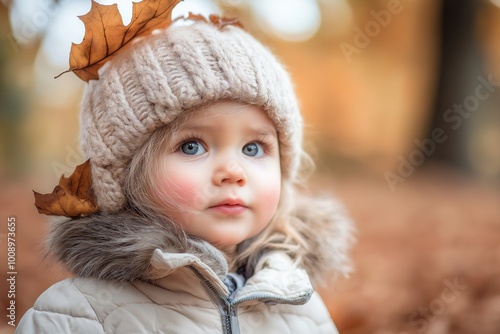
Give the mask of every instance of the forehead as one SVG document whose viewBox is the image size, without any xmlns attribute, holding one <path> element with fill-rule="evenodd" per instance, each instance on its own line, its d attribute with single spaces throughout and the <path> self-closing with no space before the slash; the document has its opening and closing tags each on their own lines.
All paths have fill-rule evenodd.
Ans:
<svg viewBox="0 0 500 334">
<path fill-rule="evenodd" d="M 221 127 L 225 125 L 243 127 L 267 134 L 276 136 L 277 132 L 274 124 L 263 109 L 257 106 L 234 101 L 223 101 L 194 110 L 181 121 L 179 125 L 179 130 L 190 128 L 214 128 Z"/>
</svg>

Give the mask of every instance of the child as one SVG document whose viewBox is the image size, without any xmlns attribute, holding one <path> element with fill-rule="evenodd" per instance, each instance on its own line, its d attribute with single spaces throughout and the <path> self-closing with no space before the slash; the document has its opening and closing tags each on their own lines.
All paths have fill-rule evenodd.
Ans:
<svg viewBox="0 0 500 334">
<path fill-rule="evenodd" d="M 230 25 L 219 28 L 211 23 L 196 22 L 188 26 L 172 26 L 140 39 L 100 68 L 98 80 L 91 80 L 87 86 L 81 109 L 81 145 L 91 164 L 93 189 L 100 211 L 83 217 L 54 222 L 48 237 L 48 250 L 76 276 L 53 285 L 41 295 L 19 324 L 16 333 L 337 333 L 326 308 L 309 281 L 318 282 L 325 273 L 346 273 L 348 266 L 346 253 L 351 237 L 351 226 L 336 202 L 298 194 L 299 170 L 304 153 L 302 149 L 302 121 L 290 80 L 285 70 L 270 52 L 241 28 Z"/>
</svg>

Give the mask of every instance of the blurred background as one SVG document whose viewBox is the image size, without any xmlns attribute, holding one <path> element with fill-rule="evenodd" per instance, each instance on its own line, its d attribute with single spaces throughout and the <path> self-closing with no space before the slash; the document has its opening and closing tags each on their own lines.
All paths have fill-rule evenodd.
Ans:
<svg viewBox="0 0 500 334">
<path fill-rule="evenodd" d="M 500 0 L 383 0 L 377 1 L 325 0 L 186 0 L 174 10 L 173 17 L 191 11 L 207 14 L 217 12 L 240 18 L 247 30 L 272 49 L 285 64 L 293 77 L 306 123 L 306 144 L 317 163 L 317 171 L 312 178 L 312 186 L 316 192 L 331 193 L 344 202 L 357 227 L 358 242 L 353 249 L 354 272 L 349 279 L 341 279 L 320 290 L 331 314 L 341 333 L 500 333 L 500 323 L 500 79 Z M 53 78 L 67 69 L 71 42 L 80 43 L 83 37 L 84 27 L 77 17 L 90 9 L 90 0 L 1 0 L 0 8 L 0 263 L 2 283 L 7 280 L 7 226 L 9 217 L 16 218 L 16 323 L 47 286 L 68 276 L 62 268 L 43 257 L 43 240 L 48 220 L 46 216 L 38 215 L 33 204 L 32 189 L 42 193 L 51 192 L 61 174 L 69 175 L 83 159 L 78 144 L 78 109 L 84 83 L 71 73 Z M 9 304 L 7 285 L 1 283 L 0 333 L 13 333 L 13 328 L 7 324 L 6 309 Z M 103 5 L 118 2 L 125 22 L 130 19 L 131 1 L 102 1 Z"/>
</svg>

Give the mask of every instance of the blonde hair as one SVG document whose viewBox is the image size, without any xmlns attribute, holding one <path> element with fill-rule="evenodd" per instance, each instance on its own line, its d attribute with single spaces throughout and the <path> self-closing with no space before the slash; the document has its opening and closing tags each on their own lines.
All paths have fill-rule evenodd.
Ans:
<svg viewBox="0 0 500 334">
<path fill-rule="evenodd" d="M 255 236 L 239 244 L 236 256 L 232 259 L 228 266 L 238 268 L 247 264 L 256 261 L 261 253 L 267 250 L 283 250 L 298 262 L 302 262 L 303 258 L 309 251 L 309 241 L 305 239 L 309 234 L 307 224 L 299 219 L 295 210 L 295 203 L 298 187 L 303 184 L 305 180 L 314 168 L 314 164 L 308 154 L 301 147 L 301 165 L 299 176 L 295 180 L 282 179 L 281 188 L 281 194 L 277 210 L 266 228 Z M 128 166 L 125 182 L 125 193 L 130 207 L 146 215 L 160 217 L 167 222 L 173 223 L 178 229 L 182 230 L 180 226 L 172 221 L 171 217 L 166 216 L 162 205 L 155 200 L 153 194 L 159 194 L 160 190 L 157 186 L 157 181 L 153 175 L 157 175 L 161 167 L 161 154 L 166 148 L 166 144 L 192 113 L 187 111 L 168 125 L 153 132 L 145 143 L 136 152 Z M 188 237 L 184 231 L 185 238 Z"/>
</svg>

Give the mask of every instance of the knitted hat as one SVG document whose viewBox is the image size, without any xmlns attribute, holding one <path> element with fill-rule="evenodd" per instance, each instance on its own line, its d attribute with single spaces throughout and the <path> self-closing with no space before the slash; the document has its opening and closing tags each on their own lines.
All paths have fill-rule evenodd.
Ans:
<svg viewBox="0 0 500 334">
<path fill-rule="evenodd" d="M 221 29 L 209 23 L 196 22 L 188 26 L 171 26 L 140 39 L 107 63 L 99 71 L 99 79 L 90 81 L 86 89 L 81 108 L 81 144 L 84 154 L 90 159 L 92 171 L 92 184 L 100 210 L 107 212 L 119 211 L 125 204 L 124 185 L 126 169 L 137 149 L 141 147 L 155 130 L 170 123 L 182 113 L 218 100 L 234 100 L 260 106 L 265 110 L 277 128 L 283 178 L 294 179 L 299 165 L 302 136 L 302 120 L 289 76 L 271 52 L 242 29 L 234 26 L 225 26 Z"/>
</svg>

